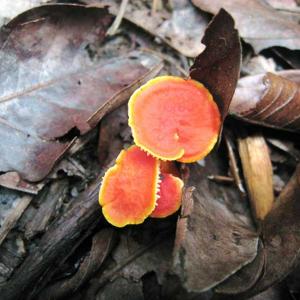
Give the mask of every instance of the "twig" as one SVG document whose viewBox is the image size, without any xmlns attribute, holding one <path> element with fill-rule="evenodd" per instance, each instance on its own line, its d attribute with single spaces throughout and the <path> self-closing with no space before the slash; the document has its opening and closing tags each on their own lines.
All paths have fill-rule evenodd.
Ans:
<svg viewBox="0 0 300 300">
<path fill-rule="evenodd" d="M 106 35 L 110 36 L 114 35 L 117 31 L 121 23 L 126 10 L 126 8 L 128 4 L 128 0 L 122 0 L 119 11 L 113 23 L 107 31 Z"/>
<path fill-rule="evenodd" d="M 162 4 L 161 0 L 153 0 L 152 3 L 152 14 L 153 14 L 157 11 L 162 9 Z"/>
<path fill-rule="evenodd" d="M 216 182 L 225 183 L 232 183 L 234 182 L 234 178 L 228 176 L 216 175 L 210 175 L 209 174 L 208 179 Z"/>
<path fill-rule="evenodd" d="M 224 138 L 228 152 L 229 160 L 229 165 L 231 173 L 234 179 L 236 185 L 242 197 L 246 197 L 246 193 L 239 174 L 239 170 L 236 159 L 231 142 L 229 136 L 225 131 L 224 133 Z"/>
</svg>

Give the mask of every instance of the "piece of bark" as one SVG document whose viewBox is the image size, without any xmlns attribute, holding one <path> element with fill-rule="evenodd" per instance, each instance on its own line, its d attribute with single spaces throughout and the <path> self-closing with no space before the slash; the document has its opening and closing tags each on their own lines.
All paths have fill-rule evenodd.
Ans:
<svg viewBox="0 0 300 300">
<path fill-rule="evenodd" d="M 191 292 L 200 292 L 208 290 L 224 280 L 250 262 L 255 258 L 257 251 L 258 238 L 254 228 L 245 203 L 241 202 L 238 190 L 233 187 L 217 184 L 210 181 L 207 177 L 207 173 L 220 173 L 220 166 L 221 162 L 220 157 L 215 154 L 205 159 L 205 168 L 191 163 L 188 182 L 186 183 L 187 189 L 183 197 L 181 215 L 178 221 L 174 253 L 174 270 L 187 290 Z M 188 187 L 195 187 L 194 191 Z"/>
<path fill-rule="evenodd" d="M 190 69 L 190 74 L 191 78 L 204 84 L 209 90 L 217 104 L 221 113 L 222 120 L 223 122 L 228 112 L 229 106 L 240 74 L 241 54 L 241 46 L 238 32 L 234 27 L 234 19 L 222 8 L 209 24 L 205 32 L 202 42 L 206 47 L 204 51 L 196 58 L 194 63 Z"/>
<path fill-rule="evenodd" d="M 73 203 L 65 214 L 49 227 L 47 231 L 42 237 L 38 247 L 29 255 L 13 275 L 9 281 L 0 285 L 0 293 L 3 298 L 7 300 L 25 299 L 32 298 L 34 287 L 40 280 L 46 276 L 50 269 L 58 265 L 68 257 L 76 244 L 80 239 L 94 228 L 101 218 L 101 211 L 98 202 L 98 193 L 104 171 L 99 178 L 84 192 Z"/>
<path fill-rule="evenodd" d="M 26 224 L 25 229 L 25 236 L 28 240 L 31 239 L 38 234 L 43 233 L 46 229 L 50 221 L 54 216 L 58 202 L 65 198 L 68 191 L 69 184 L 67 180 L 59 180 L 51 183 L 50 187 L 42 191 L 38 197 L 43 199 L 33 218 Z"/>
<path fill-rule="evenodd" d="M 269 73 L 245 77 L 239 80 L 230 108 L 230 113 L 244 120 L 256 124 L 276 128 L 296 131 L 300 131 L 300 90 L 299 86 L 300 80 L 300 74 L 299 70 L 289 72 L 285 71 L 274 74 L 273 73 Z"/>
<path fill-rule="evenodd" d="M 22 262 L 24 258 L 27 253 L 27 251 L 25 247 L 25 243 L 21 235 L 11 231 L 5 240 L 0 247 L 0 285 L 5 283 L 9 278 L 14 271 Z"/>
<path fill-rule="evenodd" d="M 22 195 L 15 197 L 17 198 L 11 197 L 10 198 L 8 193 L 8 197 L 7 200 L 2 200 L 6 202 L 7 209 L 3 212 L 1 212 L 0 225 L 0 246 L 2 242 L 3 242 L 7 235 L 10 231 L 15 225 L 27 207 L 30 203 L 32 199 L 32 196 L 26 195 Z M 2 197 L 6 197 L 4 196 L 2 195 Z"/>
<path fill-rule="evenodd" d="M 244 177 L 253 213 L 257 221 L 262 221 L 270 211 L 272 209 L 274 201 L 273 182 L 273 172 L 271 160 L 268 147 L 262 134 L 256 132 L 256 134 L 248 136 L 244 138 L 238 138 L 238 149 L 241 160 Z"/>
<path fill-rule="evenodd" d="M 89 280 L 100 267 L 112 249 L 115 243 L 115 236 L 113 228 L 108 228 L 102 230 L 96 234 L 93 238 L 92 245 L 90 252 L 84 259 L 75 275 L 70 278 L 57 282 L 50 286 L 45 288 L 39 296 L 38 299 L 64 299 L 79 290 L 82 285 Z"/>
</svg>

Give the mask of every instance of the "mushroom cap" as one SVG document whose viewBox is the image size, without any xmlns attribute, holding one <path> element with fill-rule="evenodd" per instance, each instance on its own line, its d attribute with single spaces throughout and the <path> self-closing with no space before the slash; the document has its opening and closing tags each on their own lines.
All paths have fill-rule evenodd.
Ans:
<svg viewBox="0 0 300 300">
<path fill-rule="evenodd" d="M 123 227 L 129 224 L 140 224 L 149 216 L 154 209 L 156 203 L 159 180 L 159 161 L 134 145 L 126 150 L 122 150 L 116 160 L 116 164 L 105 173 L 99 194 L 99 202 L 102 207 L 102 211 L 104 216 L 108 222 L 117 227 Z"/>
<path fill-rule="evenodd" d="M 160 186 L 159 195 L 156 206 L 154 210 L 150 216 L 154 218 L 163 218 L 171 215 L 177 211 L 180 208 L 182 195 L 183 181 L 179 178 L 167 173 L 162 173 L 161 176 L 162 180 Z"/>
<path fill-rule="evenodd" d="M 163 160 L 178 160 L 182 162 L 193 162 L 203 158 L 211 151 L 217 141 L 221 123 L 220 113 L 217 106 L 208 90 L 200 83 L 191 79 L 185 79 L 173 76 L 161 76 L 151 80 L 134 92 L 129 101 L 129 123 L 135 143 L 141 148 L 154 156 Z"/>
</svg>

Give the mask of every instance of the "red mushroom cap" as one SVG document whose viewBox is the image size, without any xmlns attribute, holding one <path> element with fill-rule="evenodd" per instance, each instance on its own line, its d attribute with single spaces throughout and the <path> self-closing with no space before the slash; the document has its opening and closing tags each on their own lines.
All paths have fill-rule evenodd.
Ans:
<svg viewBox="0 0 300 300">
<path fill-rule="evenodd" d="M 221 123 L 220 113 L 217 106 L 208 90 L 199 82 L 189 79 L 186 80 L 178 77 L 170 76 L 162 76 L 151 80 L 134 92 L 129 101 L 129 124 L 132 130 L 134 140 L 137 145 L 154 156 L 163 160 L 178 160 L 182 162 L 192 162 L 201 159 L 211 151 L 217 141 Z"/>
<path fill-rule="evenodd" d="M 136 146 L 131 146 L 130 148 L 121 152 L 116 160 L 116 164 L 105 173 L 99 194 L 99 202 L 102 207 L 103 214 L 108 222 L 117 227 L 122 227 L 129 224 L 140 224 L 149 216 L 154 209 L 156 204 L 159 179 L 159 161 L 140 149 Z"/>
</svg>

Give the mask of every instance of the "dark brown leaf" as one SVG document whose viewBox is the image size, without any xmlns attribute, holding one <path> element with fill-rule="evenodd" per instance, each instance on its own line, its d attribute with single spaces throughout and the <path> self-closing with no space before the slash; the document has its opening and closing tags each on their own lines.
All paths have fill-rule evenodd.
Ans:
<svg viewBox="0 0 300 300">
<path fill-rule="evenodd" d="M 234 21 L 230 15 L 224 10 L 222 8 L 209 25 L 205 32 L 205 35 L 202 41 L 206 46 L 206 48 L 196 59 L 190 70 L 190 74 L 191 78 L 204 84 L 212 94 L 221 112 L 222 120 L 224 120 L 228 112 L 229 106 L 239 77 L 241 58 L 241 47 L 238 32 L 234 28 Z"/>
<path fill-rule="evenodd" d="M 230 112 L 235 115 L 242 118 L 247 121 L 258 124 L 270 127 L 299 131 L 300 129 L 300 90 L 299 86 L 300 78 L 300 72 L 298 71 L 282 72 L 278 72 L 278 75 L 271 73 L 245 77 L 240 79 L 230 107 Z"/>
<path fill-rule="evenodd" d="M 262 231 L 261 235 L 263 247 L 259 248 L 257 258 L 240 271 L 247 276 L 239 277 L 237 273 L 224 282 L 224 286 L 220 285 L 220 292 L 229 293 L 235 288 L 242 293 L 237 297 L 247 298 L 258 294 L 284 279 L 300 262 L 300 255 L 299 251 L 300 245 L 300 235 L 299 231 L 300 223 L 299 217 L 300 213 L 300 204 L 299 200 L 300 194 L 300 166 L 299 164 L 294 174 L 279 196 L 273 209 L 262 223 Z M 255 275 L 258 280 L 254 285 L 249 286 L 249 278 Z M 260 266 L 263 260 L 263 268 Z M 249 287 L 248 291 L 245 287 Z"/>
<path fill-rule="evenodd" d="M 258 240 L 256 233 L 251 224 L 251 218 L 240 200 L 240 196 L 238 190 L 229 186 L 222 186 L 211 181 L 207 178 L 207 174 L 214 173 L 220 174 L 220 156 L 214 155 L 210 155 L 205 161 L 205 167 L 201 167 L 197 164 L 192 164 L 190 168 L 190 176 L 186 186 L 189 187 L 194 186 L 196 190 L 192 191 L 188 188 L 183 199 L 183 203 L 181 216 L 178 220 L 174 254 L 174 265 L 175 271 L 188 291 L 199 292 L 207 290 L 215 286 L 243 267 L 254 259 L 256 255 Z"/>
<path fill-rule="evenodd" d="M 221 0 L 193 0 L 193 3 L 201 9 L 211 13 L 216 14 L 220 8 L 226 9 L 234 18 L 241 35 L 246 41 L 252 45 L 256 52 L 258 52 L 265 48 L 276 46 L 286 47 L 292 49 L 300 49 L 300 27 L 299 22 L 293 18 L 293 14 L 284 14 L 277 11 L 263 1 L 261 0 L 252 0 L 246 3 L 244 0 L 227 1 Z"/>
<path fill-rule="evenodd" d="M 216 293 L 228 294 L 232 295 L 235 294 L 239 294 L 249 290 L 253 287 L 261 275 L 265 263 L 264 259 L 264 255 L 263 246 L 261 242 L 259 242 L 257 253 L 257 255 L 253 261 L 242 268 L 234 274 L 224 281 L 218 285 L 215 289 Z"/>
<path fill-rule="evenodd" d="M 299 217 L 300 213 L 300 167 L 299 164 L 294 174 L 278 198 L 275 207 L 265 219 L 263 225 L 263 230 L 262 235 L 264 247 L 265 267 L 260 279 L 255 286 L 251 289 L 250 294 L 254 295 L 266 289 L 286 277 L 300 261 L 300 255 L 299 251 L 300 245 L 300 221 Z"/>
<path fill-rule="evenodd" d="M 104 40 L 106 31 L 111 22 L 112 18 L 104 9 L 96 8 L 88 8 L 78 5 L 49 5 L 33 9 L 17 17 L 1 30 L 0 35 L 1 48 L 0 53 L 0 108 L 0 135 L 2 142 L 0 146 L 0 172 L 15 171 L 19 173 L 24 180 L 35 181 L 40 180 L 48 174 L 54 164 L 70 146 L 70 142 L 64 143 L 55 140 L 67 134 L 75 126 L 83 135 L 92 127 L 86 121 L 98 110 L 98 115 L 93 120 L 92 126 L 96 124 L 104 114 L 126 101 L 129 92 L 137 88 L 143 80 L 147 80 L 156 74 L 160 68 L 160 59 L 150 54 L 136 52 L 124 55 L 116 60 L 98 59 L 96 55 L 92 50 Z"/>
</svg>

